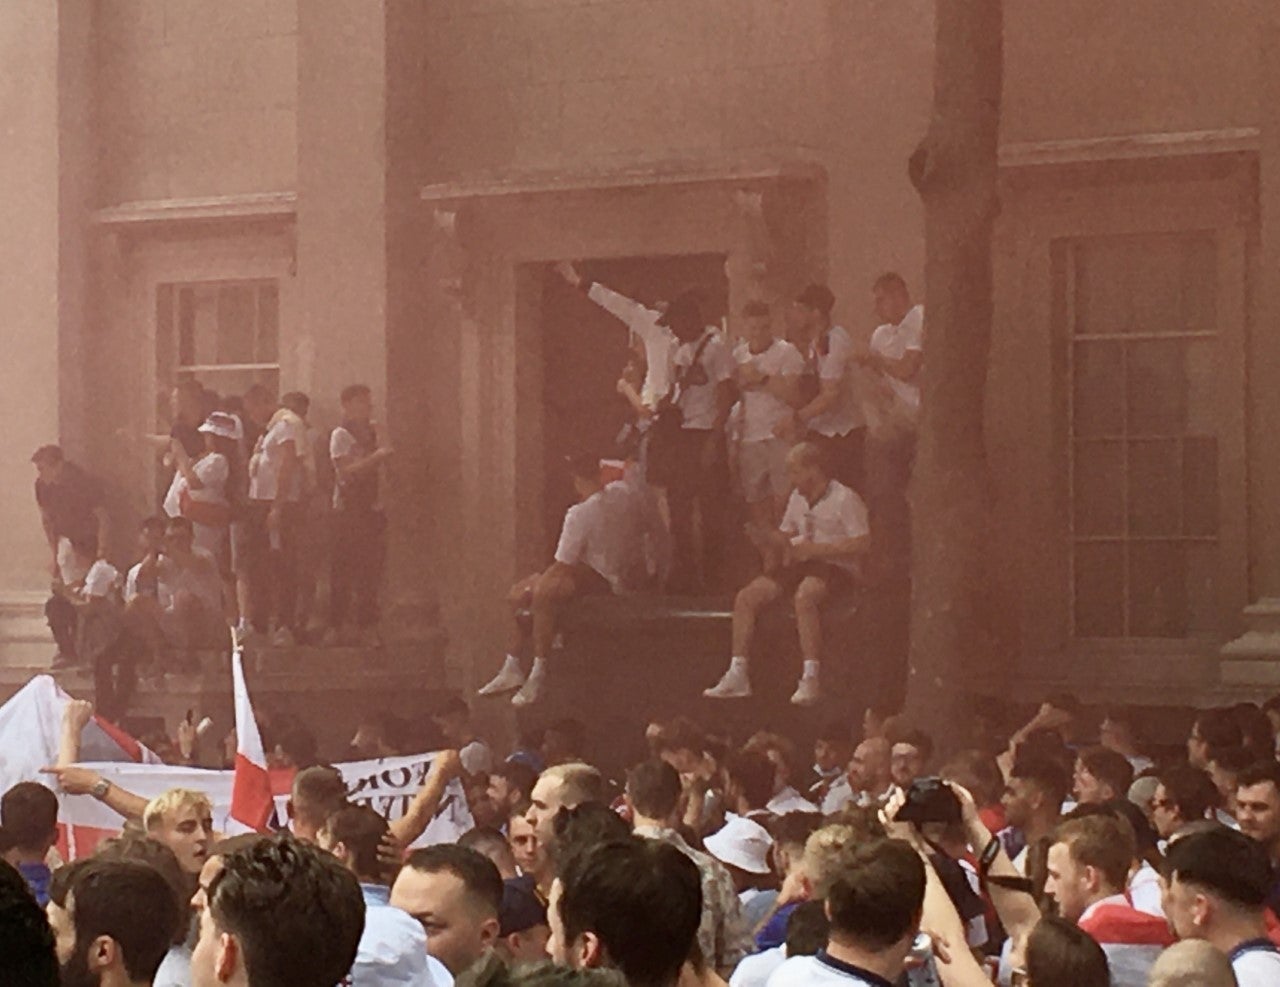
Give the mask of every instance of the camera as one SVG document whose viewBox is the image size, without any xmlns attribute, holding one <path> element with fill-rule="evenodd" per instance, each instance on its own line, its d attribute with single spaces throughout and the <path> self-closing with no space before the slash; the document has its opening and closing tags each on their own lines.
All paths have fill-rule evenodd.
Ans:
<svg viewBox="0 0 1280 987">
<path fill-rule="evenodd" d="M 896 815 L 896 820 L 915 824 L 930 823 L 957 823 L 962 817 L 960 802 L 954 793 L 939 777 L 916 779 L 907 790 L 905 802 Z"/>
</svg>

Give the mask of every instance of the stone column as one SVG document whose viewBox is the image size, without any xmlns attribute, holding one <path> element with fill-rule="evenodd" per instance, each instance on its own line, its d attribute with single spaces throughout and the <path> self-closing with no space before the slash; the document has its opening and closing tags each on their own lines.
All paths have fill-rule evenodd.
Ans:
<svg viewBox="0 0 1280 987">
<path fill-rule="evenodd" d="M 1254 268 L 1258 273 L 1247 353 L 1250 387 L 1247 402 L 1249 473 L 1250 588 L 1254 603 L 1245 610 L 1245 633 L 1223 649 L 1222 679 L 1230 684 L 1280 685 L 1280 447 L 1274 440 L 1274 423 L 1280 420 L 1280 275 L 1280 62 L 1271 56 L 1280 42 L 1280 5 L 1267 4 L 1260 8 L 1265 21 L 1258 37 L 1264 54 L 1260 62 L 1264 76 L 1259 102 L 1262 114 L 1259 178 L 1260 255 Z"/>
<path fill-rule="evenodd" d="M 0 431 L 0 469 L 7 478 L 0 500 L 0 593 L 47 589 L 48 553 L 32 496 L 30 454 L 39 444 L 62 441 L 71 456 L 85 460 L 77 414 L 84 391 L 81 338 L 88 273 L 86 235 L 89 216 L 92 171 L 90 107 L 92 5 L 65 0 L 13 0 L 0 5 L 0 70 L 6 80 L 0 90 L 0 215 L 6 216 L 6 235 L 0 238 L 0 344 L 6 357 L 0 362 L 0 400 L 6 427 Z"/>
</svg>

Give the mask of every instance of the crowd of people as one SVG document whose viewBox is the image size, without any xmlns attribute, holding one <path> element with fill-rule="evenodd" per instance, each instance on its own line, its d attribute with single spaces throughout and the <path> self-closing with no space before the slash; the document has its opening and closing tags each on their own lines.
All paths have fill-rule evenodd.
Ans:
<svg viewBox="0 0 1280 987">
<path fill-rule="evenodd" d="M 539 701 L 557 639 L 556 619 L 568 601 L 590 595 L 708 592 L 744 583 L 735 600 L 731 665 L 706 696 L 727 700 L 751 695 L 748 667 L 757 616 L 784 599 L 795 605 L 802 675 L 792 699 L 802 706 L 818 702 L 823 643 L 819 609 L 906 558 L 906 489 L 913 453 L 923 349 L 923 314 L 900 275 L 885 274 L 874 283 L 873 307 L 880 325 L 870 334 L 851 333 L 834 321 L 835 298 L 825 285 L 813 284 L 781 307 L 752 300 L 724 326 L 713 322 L 698 288 L 649 305 L 625 297 L 563 263 L 561 275 L 625 326 L 635 344 L 618 389 L 630 420 L 613 450 L 578 450 L 567 459 L 577 502 L 568 509 L 552 565 L 515 585 L 509 597 L 517 615 L 508 655 L 481 695 L 510 695 L 518 707 Z M 36 496 L 49 546 L 53 591 L 46 610 L 57 646 L 55 666 L 79 663 L 95 669 L 98 703 L 117 717 L 127 704 L 137 668 L 190 669 L 202 649 L 228 647 L 228 623 L 241 638 L 285 648 L 301 642 L 376 647 L 387 527 L 379 490 L 381 468 L 391 454 L 373 422 L 372 391 L 356 383 L 341 391 L 342 422 L 325 436 L 308 422 L 309 396 L 291 391 L 278 400 L 259 383 L 240 395 L 217 395 L 189 375 L 173 386 L 169 433 L 147 437 L 170 481 L 156 514 L 141 521 L 132 556 L 113 565 L 103 484 L 51 445 L 35 451 Z M 746 520 L 745 536 L 758 560 L 730 573 L 727 525 L 735 509 Z M 322 545 L 328 548 L 328 615 L 318 614 Z"/>
<path fill-rule="evenodd" d="M 210 800 L 203 792 L 177 789 L 146 801 L 76 762 L 76 741 L 92 711 L 86 702 L 70 704 L 64 725 L 64 755 L 48 774 L 66 798 L 94 798 L 120 815 L 121 833 L 66 865 L 58 857 L 59 798 L 44 784 L 22 781 L 0 797 L 0 981 L 7 985 L 248 985 L 252 987 L 556 984 L 787 986 L 805 984 L 1078 987 L 1263 987 L 1280 983 L 1280 699 L 1200 712 L 1182 748 L 1147 748 L 1132 713 L 1113 709 L 1097 719 L 1068 696 L 1058 696 L 1020 728 L 967 749 L 941 750 L 926 731 L 882 710 L 868 709 L 859 728 L 837 721 L 820 730 L 809 759 L 782 735 L 727 738 L 685 719 L 649 725 L 647 757 L 616 778 L 595 767 L 581 730 L 563 723 L 503 758 L 472 727 L 467 704 L 456 698 L 437 711 L 435 723 L 455 748 L 440 753 L 402 815 L 391 819 L 351 798 L 340 773 L 323 763 L 297 763 L 285 826 L 262 833 L 215 834 Z M 464 788 L 475 826 L 454 843 L 413 848 L 456 780 Z M 371 753 L 403 753 L 386 718 L 370 717 L 353 743 Z"/>
<path fill-rule="evenodd" d="M 728 671 L 703 694 L 710 699 L 739 699 L 752 695 L 748 669 L 759 613 L 785 600 L 794 606 L 802 672 L 791 702 L 812 707 L 821 697 L 819 669 L 824 655 L 820 609 L 835 599 L 848 599 L 859 584 L 902 568 L 909 553 L 906 490 L 914 454 L 924 340 L 924 316 L 899 274 L 885 273 L 873 285 L 873 307 L 880 325 L 864 339 L 834 322 L 835 297 L 827 286 L 813 283 L 780 308 L 751 300 L 732 321 L 733 338 L 708 321 L 703 294 L 694 288 L 652 305 L 633 300 L 590 278 L 567 261 L 557 267 L 563 279 L 626 326 L 634 343 L 632 358 L 617 385 L 633 416 L 620 437 L 618 476 L 603 475 L 597 456 L 572 457 L 568 463 L 579 502 L 568 510 L 552 564 L 514 585 L 509 598 L 516 616 L 511 645 L 496 676 L 479 690 L 484 696 L 511 695 L 514 706 L 530 706 L 542 697 L 560 612 L 573 598 L 662 588 L 673 593 L 698 593 L 743 583 L 734 600 L 732 647 Z M 726 530 L 737 506 L 746 520 L 744 533 L 758 559 L 742 575 L 728 571 L 732 545 Z"/>
<path fill-rule="evenodd" d="M 126 710 L 138 669 L 164 671 L 191 669 L 201 649 L 227 650 L 233 627 L 242 643 L 258 639 L 280 648 L 303 642 L 376 647 L 386 527 L 379 491 L 379 469 L 391 454 L 372 421 L 372 395 L 369 387 L 355 383 L 341 391 L 342 422 L 324 438 L 308 424 L 309 397 L 293 391 L 277 401 L 264 386 L 254 385 L 242 396 L 219 397 L 188 376 L 172 389 L 170 433 L 147 437 L 171 478 L 157 513 L 140 521 L 131 558 L 119 568 L 110 561 L 109 519 L 103 484 L 52 444 L 35 451 L 35 493 L 49 547 L 53 591 L 45 609 L 57 648 L 54 668 L 79 664 L 94 668 L 97 700 L 107 714 L 118 717 Z M 317 544 L 330 548 L 328 617 L 319 633 L 314 628 L 318 582 Z M 319 496 L 328 500 L 328 531 L 320 531 L 313 505 Z"/>
</svg>

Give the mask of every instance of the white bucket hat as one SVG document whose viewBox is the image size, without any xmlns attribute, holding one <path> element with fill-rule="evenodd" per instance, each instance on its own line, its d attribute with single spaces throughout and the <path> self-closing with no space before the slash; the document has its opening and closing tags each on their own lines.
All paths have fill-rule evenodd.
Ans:
<svg viewBox="0 0 1280 987">
<path fill-rule="evenodd" d="M 243 437 L 243 430 L 240 420 L 233 414 L 215 411 L 211 413 L 203 424 L 199 427 L 198 431 L 211 434 L 235 441 L 240 441 Z"/>
<path fill-rule="evenodd" d="M 704 840 L 705 850 L 722 863 L 752 874 L 766 874 L 770 872 L 768 853 L 773 841 L 766 829 L 758 823 L 744 817 L 730 815 L 721 829 Z"/>
</svg>

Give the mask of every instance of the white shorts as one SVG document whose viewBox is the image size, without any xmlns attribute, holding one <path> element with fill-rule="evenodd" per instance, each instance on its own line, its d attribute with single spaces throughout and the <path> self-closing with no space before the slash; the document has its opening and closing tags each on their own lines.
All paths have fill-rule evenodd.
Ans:
<svg viewBox="0 0 1280 987">
<path fill-rule="evenodd" d="M 758 441 L 741 443 L 738 448 L 738 468 L 741 490 L 747 503 L 758 503 L 772 497 L 783 497 L 789 492 L 790 486 L 786 462 L 791 446 L 786 440 L 776 437 Z"/>
</svg>

